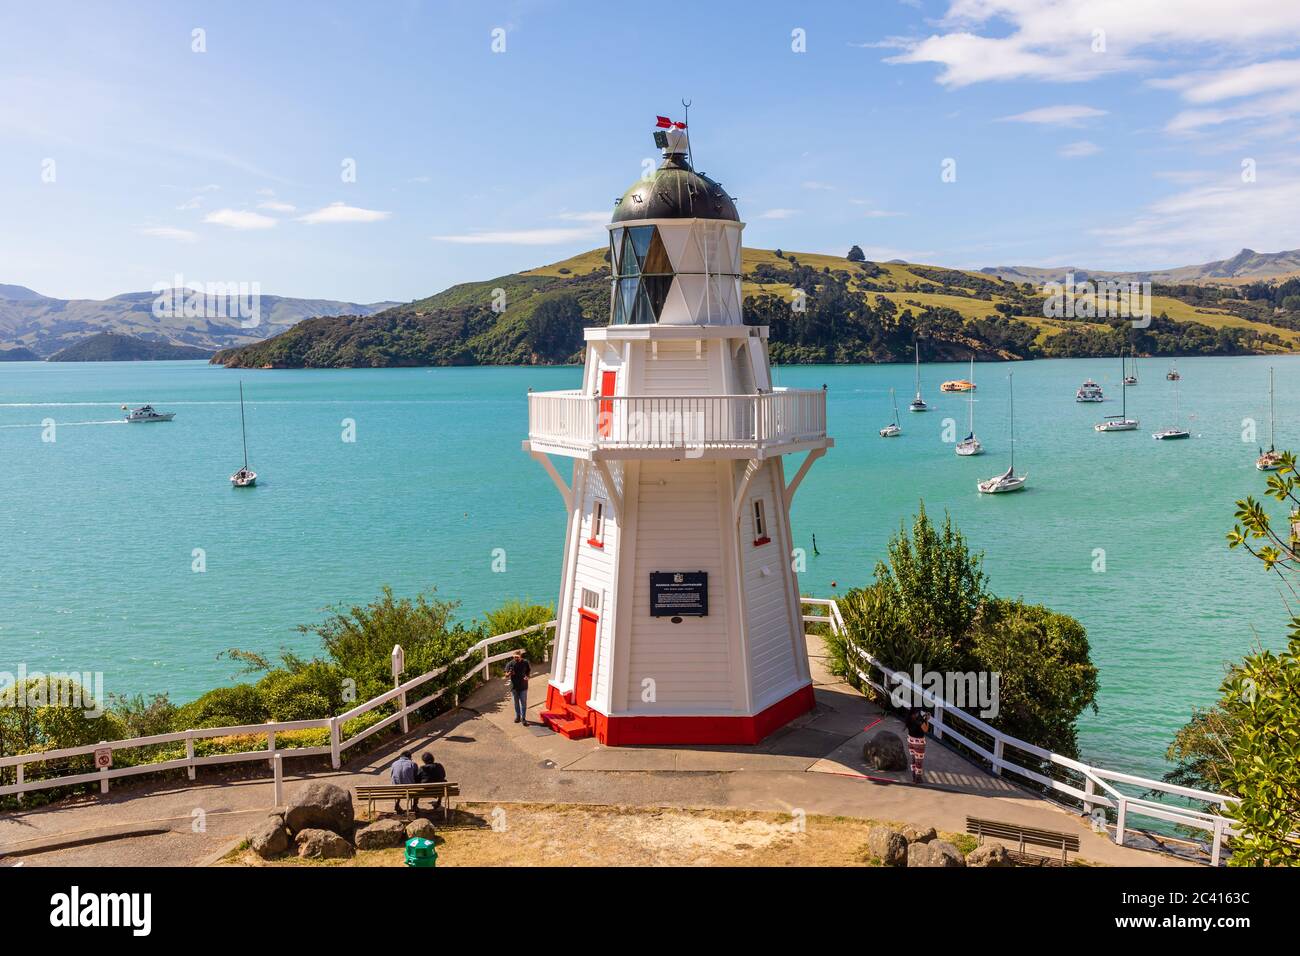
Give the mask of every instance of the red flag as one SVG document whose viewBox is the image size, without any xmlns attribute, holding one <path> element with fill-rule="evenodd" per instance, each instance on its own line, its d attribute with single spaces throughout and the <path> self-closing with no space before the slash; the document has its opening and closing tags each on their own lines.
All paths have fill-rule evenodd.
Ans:
<svg viewBox="0 0 1300 956">
<path fill-rule="evenodd" d="M 662 116 L 656 116 L 657 121 L 656 126 L 659 128 L 670 128 L 673 126 L 673 122 L 669 118 Z"/>
<path fill-rule="evenodd" d="M 676 122 L 672 124 L 678 129 L 683 130 L 687 128 L 686 123 L 682 122 Z"/>
</svg>

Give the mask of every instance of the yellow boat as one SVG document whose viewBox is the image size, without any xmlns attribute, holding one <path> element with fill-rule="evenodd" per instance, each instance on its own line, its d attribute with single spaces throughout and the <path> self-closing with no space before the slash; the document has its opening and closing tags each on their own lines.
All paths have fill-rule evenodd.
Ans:
<svg viewBox="0 0 1300 956">
<path fill-rule="evenodd" d="M 941 384 L 941 391 L 946 392 L 964 392 L 971 391 L 976 389 L 976 385 L 972 382 L 965 380 L 950 380 Z"/>
</svg>

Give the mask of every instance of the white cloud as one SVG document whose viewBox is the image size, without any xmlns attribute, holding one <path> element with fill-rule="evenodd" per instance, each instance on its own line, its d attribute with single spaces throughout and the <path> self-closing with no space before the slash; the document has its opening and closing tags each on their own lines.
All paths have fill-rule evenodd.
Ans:
<svg viewBox="0 0 1300 956">
<path fill-rule="evenodd" d="M 161 226 L 153 226 L 140 229 L 141 234 L 152 237 L 184 242 L 196 242 L 199 236 L 190 230 Z"/>
<path fill-rule="evenodd" d="M 437 241 L 464 244 L 526 245 L 550 245 L 581 241 L 592 241 L 599 236 L 595 229 L 587 228 L 541 228 L 518 230 L 474 232 L 464 234 L 448 235 L 436 235 L 431 238 Z"/>
<path fill-rule="evenodd" d="M 277 200 L 272 200 L 268 199 L 258 203 L 258 208 L 274 212 L 289 213 L 296 211 L 296 207 L 294 205 Z"/>
<path fill-rule="evenodd" d="M 203 200 L 201 196 L 195 196 L 175 207 L 178 210 L 190 210 L 199 208 L 202 204 Z"/>
<path fill-rule="evenodd" d="M 298 218 L 309 224 L 360 223 L 380 221 L 391 217 L 391 212 L 372 210 L 350 206 L 342 202 L 336 202 Z"/>
<path fill-rule="evenodd" d="M 1001 117 L 999 121 L 1026 123 L 1044 125 L 1075 126 L 1083 120 L 1107 115 L 1107 111 L 1084 105 L 1057 105 L 1034 109 L 1018 114 Z"/>
<path fill-rule="evenodd" d="M 230 228 L 242 230 L 264 229 L 275 227 L 277 220 L 251 211 L 226 208 L 211 212 L 204 217 L 203 222 L 226 226 Z"/>
<path fill-rule="evenodd" d="M 569 212 L 558 214 L 555 218 L 567 221 L 577 222 L 594 223 L 603 225 L 610 222 L 612 215 L 612 211 L 589 211 L 587 212 Z"/>
<path fill-rule="evenodd" d="M 1196 107 L 1180 111 L 1166 126 L 1166 131 L 1178 133 L 1194 132 L 1205 127 L 1240 121 L 1275 121 L 1300 113 L 1300 60 L 1273 60 L 1220 71 L 1191 73 L 1153 82 L 1158 87 L 1180 91 L 1182 98 Z M 1209 106 L 1243 98 L 1247 98 L 1233 105 Z"/>
<path fill-rule="evenodd" d="M 817 191 L 832 191 L 836 188 L 832 185 L 824 182 L 813 180 L 806 180 L 801 185 L 803 189 Z"/>
<path fill-rule="evenodd" d="M 799 213 L 800 210 L 784 208 L 774 208 L 761 213 L 758 217 L 759 219 L 776 220 L 783 220 L 791 218 Z"/>
<path fill-rule="evenodd" d="M 1070 143 L 1064 146 L 1058 151 L 1058 155 L 1065 158 L 1081 158 L 1094 155 L 1101 152 L 1101 147 L 1091 141 L 1085 140 Z"/>
</svg>

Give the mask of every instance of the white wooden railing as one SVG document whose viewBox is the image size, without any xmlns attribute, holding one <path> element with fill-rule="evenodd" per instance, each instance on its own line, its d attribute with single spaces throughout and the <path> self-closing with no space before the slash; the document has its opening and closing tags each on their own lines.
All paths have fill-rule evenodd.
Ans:
<svg viewBox="0 0 1300 956">
<path fill-rule="evenodd" d="M 1202 830 L 1211 834 L 1211 866 L 1219 865 L 1224 836 L 1237 836 L 1231 819 L 1223 815 L 1124 794 L 1115 785 L 1139 786 L 1143 792 L 1158 792 L 1223 808 L 1237 798 L 1097 767 L 1055 753 L 1005 733 L 915 684 L 904 672 L 892 670 L 846 638 L 844 645 L 857 658 L 860 665 L 848 662 L 858 678 L 887 697 L 900 687 L 933 708 L 932 731 L 938 740 L 948 736 L 985 760 L 995 775 L 1013 774 L 1081 804 L 1086 815 L 1098 807 L 1113 809 L 1116 816 L 1114 842 L 1123 846 L 1129 816 L 1143 816 Z M 826 624 L 835 635 L 846 636 L 843 619 L 836 600 L 803 598 L 803 604 L 826 608 L 825 613 L 804 615 L 804 622 Z M 1044 764 L 1055 765 L 1082 776 L 1083 789 L 1041 773 Z M 979 732 L 991 740 L 992 748 L 972 738 L 972 732 Z M 1012 757 L 1016 751 L 1033 758 L 1019 763 Z"/>
<path fill-rule="evenodd" d="M 826 391 L 779 389 L 754 395 L 645 396 L 591 396 L 577 390 L 529 393 L 529 441 L 563 449 L 762 448 L 770 446 L 813 441 L 826 438 Z"/>
<path fill-rule="evenodd" d="M 400 721 L 405 732 L 409 727 L 409 715 L 451 691 L 458 704 L 459 688 L 480 673 L 489 676 L 491 665 L 512 656 L 513 648 L 493 654 L 493 646 L 554 627 L 554 620 L 531 627 L 485 638 L 475 644 L 453 662 L 410 679 L 336 717 L 198 729 L 4 757 L 0 757 L 0 768 L 16 767 L 16 783 L 0 787 L 0 796 L 22 794 L 37 790 L 99 782 L 101 793 L 108 793 L 110 780 L 174 769 L 184 769 L 193 781 L 198 767 L 260 760 L 276 765 L 279 759 L 330 755 L 332 768 L 340 768 L 342 753 L 376 733 Z M 186 756 L 172 759 L 25 781 L 25 768 L 33 764 L 43 764 L 70 758 L 184 742 Z M 248 735 L 266 736 L 266 747 L 247 751 L 196 756 L 194 742 L 211 738 Z M 277 747 L 277 734 L 312 729 L 328 730 L 329 744 L 309 747 Z M 414 692 L 452 667 L 476 657 L 481 658 L 457 681 L 408 703 Z M 394 712 L 346 739 L 344 724 L 394 700 L 398 704 Z"/>
</svg>

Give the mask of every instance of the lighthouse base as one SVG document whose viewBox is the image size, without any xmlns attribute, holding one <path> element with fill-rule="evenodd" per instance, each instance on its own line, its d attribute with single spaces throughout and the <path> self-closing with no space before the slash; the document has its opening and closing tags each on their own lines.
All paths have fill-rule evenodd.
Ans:
<svg viewBox="0 0 1300 956">
<path fill-rule="evenodd" d="M 544 722 L 566 736 L 581 737 L 594 735 L 605 746 L 656 745 L 756 744 L 797 717 L 813 709 L 816 703 L 811 683 L 752 716 L 683 715 L 661 716 L 609 716 L 592 709 L 576 706 L 568 702 L 563 693 L 553 685 L 548 687 L 546 711 L 542 715 Z"/>
</svg>

